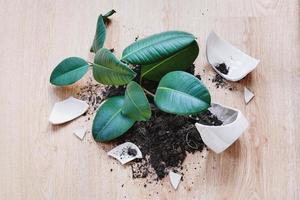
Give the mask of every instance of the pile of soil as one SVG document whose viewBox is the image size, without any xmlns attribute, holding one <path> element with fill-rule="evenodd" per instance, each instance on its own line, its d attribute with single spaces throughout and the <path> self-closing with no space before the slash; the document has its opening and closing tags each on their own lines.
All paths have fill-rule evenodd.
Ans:
<svg viewBox="0 0 300 200">
<path fill-rule="evenodd" d="M 205 146 L 194 124 L 198 122 L 209 125 L 220 125 L 223 123 L 208 111 L 197 115 L 189 116 L 179 116 L 166 113 L 159 110 L 153 105 L 151 105 L 152 109 L 152 116 L 150 120 L 145 122 L 138 122 L 122 137 L 116 140 L 117 144 L 119 144 L 130 141 L 139 147 L 143 155 L 143 159 L 138 159 L 131 163 L 133 178 L 145 178 L 148 176 L 152 177 L 157 180 L 164 178 L 168 174 L 170 169 L 175 169 L 179 170 L 182 169 L 182 164 L 188 153 L 192 153 L 203 150 Z"/>
</svg>

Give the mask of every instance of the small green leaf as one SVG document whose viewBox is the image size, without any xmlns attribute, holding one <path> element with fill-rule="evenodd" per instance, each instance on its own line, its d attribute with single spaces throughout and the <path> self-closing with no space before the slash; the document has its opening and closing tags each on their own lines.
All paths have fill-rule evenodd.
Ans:
<svg viewBox="0 0 300 200">
<path fill-rule="evenodd" d="M 167 74 L 162 78 L 156 91 L 154 101 L 158 108 L 166 112 L 176 114 L 183 115 L 187 115 L 197 113 L 204 111 L 209 107 L 211 102 L 211 98 L 209 92 L 203 83 L 198 79 L 194 76 L 186 72 L 180 71 L 175 71 Z"/>
<path fill-rule="evenodd" d="M 50 77 L 50 81 L 53 85 L 62 86 L 70 85 L 74 83 L 80 79 L 85 75 L 88 70 L 89 64 L 84 60 L 80 58 L 76 57 L 69 57 L 60 62 L 52 72 Z"/>
<path fill-rule="evenodd" d="M 106 36 L 106 25 L 109 17 L 115 13 L 117 12 L 115 10 L 111 10 L 104 15 L 100 15 L 98 18 L 97 22 L 96 31 L 93 42 L 92 46 L 90 50 L 90 52 L 94 52 L 95 53 L 101 48 L 105 45 L 104 44 Z"/>
<path fill-rule="evenodd" d="M 122 60 L 131 64 L 138 64 L 142 65 L 154 63 L 164 59 L 185 48 L 193 42 L 196 38 L 191 34 L 186 32 L 176 31 L 167 31 L 147 37 L 148 38 L 141 39 L 128 46 L 122 53 Z"/>
<path fill-rule="evenodd" d="M 117 59 L 110 50 L 103 48 L 98 51 L 97 52 L 94 59 L 93 70 L 93 75 L 96 81 L 103 84 L 110 85 L 123 85 L 129 83 L 136 75 L 137 74 L 128 67 L 128 66 Z"/>
<path fill-rule="evenodd" d="M 106 100 L 100 107 L 94 119 L 92 129 L 92 133 L 95 140 L 96 141 L 104 142 L 112 140 L 122 135 L 131 127 L 132 127 L 135 121 L 123 115 L 122 114 L 122 108 L 124 101 L 124 97 L 122 96 L 116 96 Z"/>
<path fill-rule="evenodd" d="M 140 86 L 140 85 L 133 81 L 131 81 L 127 86 L 125 94 L 125 99 L 124 104 L 122 109 L 122 113 L 127 116 L 134 120 L 139 121 L 145 121 L 151 118 L 151 110 L 150 105 L 146 96 L 143 90 Z"/>
<path fill-rule="evenodd" d="M 166 58 L 156 63 L 155 63 L 148 65 L 142 66 L 141 76 L 144 78 L 151 80 L 158 81 L 166 74 L 169 72 L 179 70 L 185 70 L 192 65 L 195 60 L 197 57 L 199 52 L 199 48 L 197 42 L 195 41 L 185 48 Z"/>
<path fill-rule="evenodd" d="M 96 52 L 101 48 L 103 47 L 105 41 L 106 35 L 106 28 L 104 20 L 102 15 L 101 14 L 98 18 L 97 22 L 96 31 L 93 42 L 92 46 L 90 50 L 90 51 L 95 53 Z"/>
</svg>

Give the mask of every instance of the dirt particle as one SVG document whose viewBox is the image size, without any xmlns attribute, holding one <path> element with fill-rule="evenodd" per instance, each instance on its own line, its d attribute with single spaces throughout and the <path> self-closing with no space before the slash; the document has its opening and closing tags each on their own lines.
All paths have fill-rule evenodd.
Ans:
<svg viewBox="0 0 300 200">
<path fill-rule="evenodd" d="M 137 153 L 136 149 L 134 149 L 129 147 L 127 151 L 127 154 L 131 156 L 132 156 L 132 157 L 137 155 Z"/>
<path fill-rule="evenodd" d="M 226 67 L 228 66 L 224 63 L 222 63 L 215 66 L 215 68 L 220 72 L 223 74 L 227 75 L 229 71 L 229 67 Z"/>
</svg>

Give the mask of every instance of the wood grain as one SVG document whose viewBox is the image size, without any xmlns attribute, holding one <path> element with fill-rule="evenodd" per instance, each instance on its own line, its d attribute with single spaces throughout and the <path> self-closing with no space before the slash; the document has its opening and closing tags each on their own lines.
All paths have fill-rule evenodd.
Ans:
<svg viewBox="0 0 300 200">
<path fill-rule="evenodd" d="M 151 0 L 106 1 L 90 0 L 61 1 L 39 0 L 0 0 L 0 64 L 1 68 L 0 89 L 1 136 L 0 143 L 0 198 L 4 200 L 9 199 L 179 199 L 300 199 L 300 91 L 300 5 L 299 0 L 251 0 L 243 1 L 235 0 L 227 1 L 211 0 L 171 1 Z M 85 80 L 66 88 L 55 88 L 49 84 L 49 76 L 55 65 L 65 57 L 76 56 L 91 59 L 89 51 L 95 29 L 98 14 L 106 12 L 112 8 L 117 10 L 108 31 L 106 46 L 115 49 L 118 56 L 129 43 L 133 42 L 136 36 L 143 37 L 157 32 L 174 29 L 185 30 L 194 33 L 198 38 L 201 52 L 196 62 L 197 71 L 202 75 L 204 81 L 210 88 L 214 101 L 241 109 L 251 122 L 251 127 L 232 147 L 222 154 L 217 155 L 209 151 L 188 156 L 184 164 L 188 168 L 183 181 L 176 192 L 171 187 L 167 177 L 161 184 L 149 184 L 144 188 L 144 180 L 132 180 L 130 167 L 123 167 L 106 155 L 101 145 L 94 143 L 90 131 L 82 142 L 72 135 L 72 130 L 80 124 L 91 127 L 84 117 L 63 126 L 51 126 L 48 122 L 48 117 L 54 103 L 73 94 L 85 84 Z M 215 88 L 209 79 L 214 75 L 205 59 L 205 38 L 212 29 L 221 36 L 251 55 L 261 60 L 257 69 L 243 80 L 236 84 L 237 90 L 231 92 Z M 243 103 L 242 91 L 243 85 L 252 89 L 256 96 L 247 106 Z"/>
</svg>

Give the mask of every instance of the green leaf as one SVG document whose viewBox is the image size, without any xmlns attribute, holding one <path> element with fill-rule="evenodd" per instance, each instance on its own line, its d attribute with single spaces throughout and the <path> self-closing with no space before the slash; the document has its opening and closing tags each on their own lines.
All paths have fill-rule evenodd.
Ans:
<svg viewBox="0 0 300 200">
<path fill-rule="evenodd" d="M 103 48 L 98 51 L 97 52 L 94 59 L 93 70 L 93 75 L 96 81 L 103 84 L 110 85 L 123 85 L 129 83 L 136 75 L 137 74 L 128 67 L 128 66 L 117 59 L 110 50 Z"/>
<path fill-rule="evenodd" d="M 199 52 L 199 48 L 197 42 L 195 41 L 185 48 L 166 58 L 158 62 L 151 64 L 143 66 L 142 67 L 141 75 L 142 77 L 150 80 L 159 81 L 163 76 L 169 72 L 179 70 L 185 70 L 192 65 L 195 60 L 197 57 Z"/>
<path fill-rule="evenodd" d="M 92 129 L 92 133 L 95 140 L 96 141 L 104 142 L 112 140 L 122 135 L 131 127 L 132 127 L 135 121 L 123 115 L 122 114 L 122 108 L 124 101 L 124 97 L 122 96 L 116 96 L 106 100 L 100 107 L 94 119 Z"/>
<path fill-rule="evenodd" d="M 172 55 L 178 51 L 185 48 L 193 42 L 196 38 L 191 34 L 186 32 L 176 31 L 167 31 L 147 37 L 148 38 L 141 39 L 125 48 L 122 54 L 122 60 L 129 63 L 134 64 L 141 64 L 139 65 L 151 64 L 159 61 Z"/>
<path fill-rule="evenodd" d="M 97 22 L 96 31 L 93 42 L 92 46 L 90 50 L 90 51 L 95 53 L 96 52 L 101 48 L 103 47 L 105 41 L 106 35 L 106 28 L 104 20 L 102 15 L 101 14 L 98 18 Z"/>
<path fill-rule="evenodd" d="M 203 83 L 193 75 L 186 72 L 180 71 L 175 71 L 167 74 L 162 78 L 156 91 L 154 101 L 158 108 L 166 112 L 181 115 L 187 115 L 201 112 L 205 110 L 209 107 L 211 102 L 211 98 L 209 92 Z"/>
<path fill-rule="evenodd" d="M 145 121 L 151 118 L 151 110 L 150 105 L 146 96 L 143 90 L 140 86 L 140 85 L 133 81 L 131 81 L 127 86 L 125 94 L 125 99 L 124 104 L 122 109 L 122 113 L 127 116 L 134 120 L 139 121 Z"/>
<path fill-rule="evenodd" d="M 105 45 L 104 44 L 106 36 L 106 24 L 108 20 L 109 17 L 115 13 L 116 13 L 116 11 L 112 9 L 112 10 L 108 12 L 104 15 L 100 15 L 98 18 L 97 22 L 96 31 L 93 42 L 92 46 L 90 50 L 90 52 L 94 52 L 95 53 L 101 48 Z"/>
<path fill-rule="evenodd" d="M 50 82 L 54 85 L 60 86 L 64 86 L 69 85 L 74 83 L 80 79 L 85 75 L 88 70 L 89 64 L 84 60 L 80 58 L 76 57 L 69 57 L 60 62 L 52 72 L 50 78 Z"/>
</svg>

